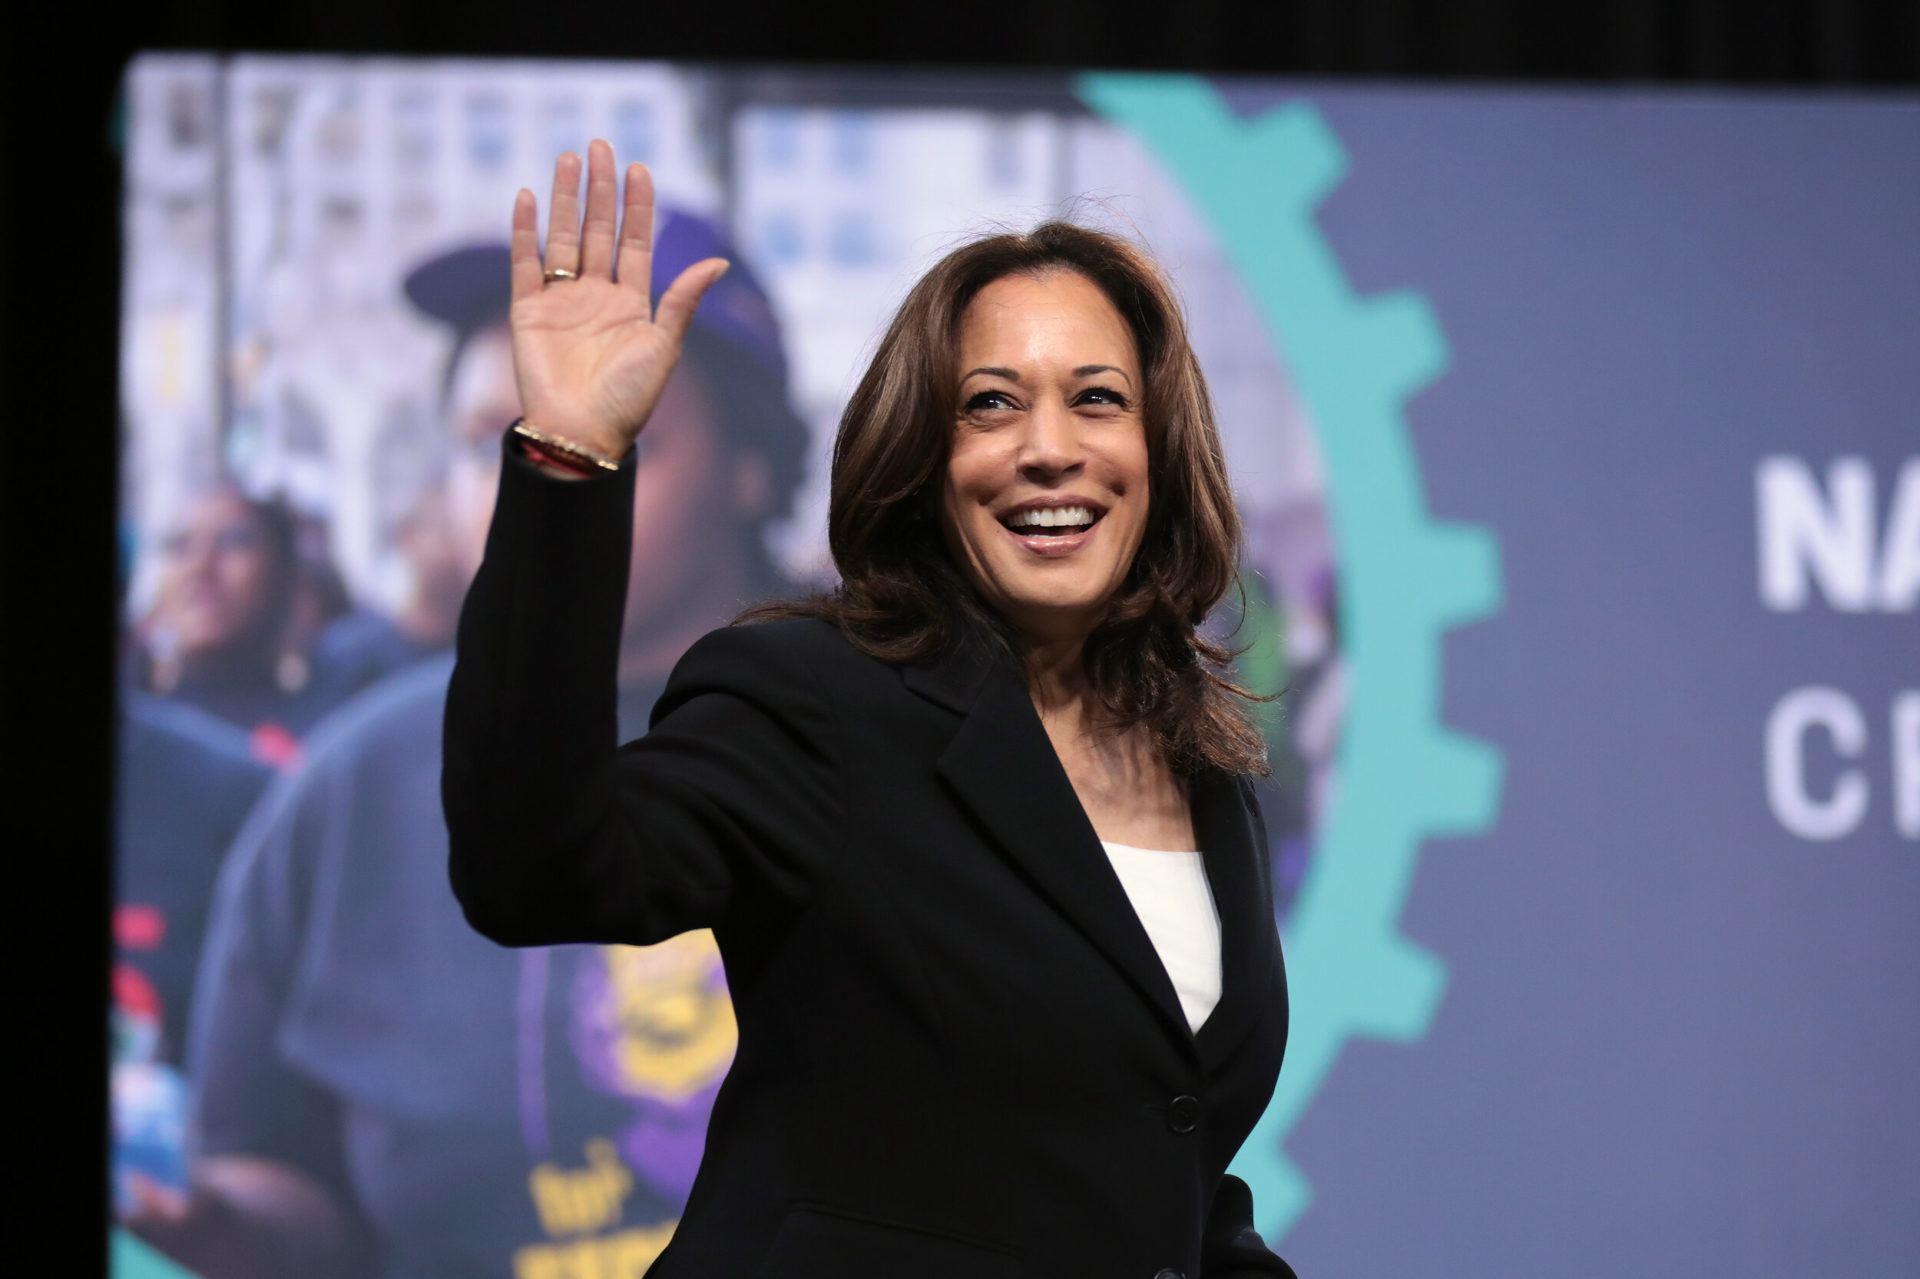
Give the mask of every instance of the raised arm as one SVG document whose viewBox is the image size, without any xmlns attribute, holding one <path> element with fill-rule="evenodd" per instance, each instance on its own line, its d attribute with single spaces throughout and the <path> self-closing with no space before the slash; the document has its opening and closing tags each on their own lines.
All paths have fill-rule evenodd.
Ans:
<svg viewBox="0 0 1920 1279">
<path fill-rule="evenodd" d="M 617 669 L 633 522 L 634 440 L 673 366 L 696 302 L 726 264 L 713 258 L 686 269 L 649 312 L 651 186 L 644 166 L 630 168 L 616 256 L 612 152 L 594 143 L 585 215 L 575 212 L 578 160 L 561 158 L 544 269 L 537 253 L 532 196 L 521 191 L 514 211 L 512 337 L 522 408 L 539 432 L 619 466 L 586 465 L 572 476 L 508 438 L 486 551 L 462 611 L 445 720 L 442 790 L 455 892 L 475 928 L 503 944 L 652 941 L 695 927 L 719 927 L 745 908 L 797 904 L 818 865 L 834 851 L 844 819 L 833 716 L 804 661 L 753 626 L 719 632 L 696 644 L 675 670 L 644 743 L 616 751 Z"/>
</svg>

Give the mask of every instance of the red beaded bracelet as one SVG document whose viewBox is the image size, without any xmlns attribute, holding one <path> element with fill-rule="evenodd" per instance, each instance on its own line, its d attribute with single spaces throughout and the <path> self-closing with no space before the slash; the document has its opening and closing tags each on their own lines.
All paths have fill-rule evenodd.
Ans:
<svg viewBox="0 0 1920 1279">
<path fill-rule="evenodd" d="M 549 434 L 532 426 L 523 418 L 514 423 L 511 430 L 523 440 L 539 447 L 544 455 L 564 457 L 568 466 L 585 466 L 584 474 L 590 474 L 595 467 L 608 471 L 618 471 L 619 462 L 561 437 Z"/>
<path fill-rule="evenodd" d="M 580 478 L 590 478 L 591 472 L 584 467 L 542 447 L 523 436 L 519 441 L 522 455 L 532 462 L 546 464 Z"/>
</svg>

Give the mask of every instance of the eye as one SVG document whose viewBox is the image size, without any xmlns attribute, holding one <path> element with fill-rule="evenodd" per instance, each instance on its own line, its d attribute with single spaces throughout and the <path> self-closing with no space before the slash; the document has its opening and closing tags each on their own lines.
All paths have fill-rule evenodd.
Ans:
<svg viewBox="0 0 1920 1279">
<path fill-rule="evenodd" d="M 228 553 L 257 551 L 264 546 L 264 540 L 259 531 L 249 526 L 221 528 L 214 537 L 214 545 L 219 551 Z"/>
<path fill-rule="evenodd" d="M 1117 389 L 1101 386 L 1084 389 L 1075 399 L 1075 403 L 1116 407 L 1123 410 L 1129 407 L 1130 402 L 1125 394 Z"/>
<path fill-rule="evenodd" d="M 976 393 L 965 402 L 964 411 L 974 413 L 1014 408 L 1012 399 L 1006 392 L 998 390 L 987 390 Z"/>
</svg>

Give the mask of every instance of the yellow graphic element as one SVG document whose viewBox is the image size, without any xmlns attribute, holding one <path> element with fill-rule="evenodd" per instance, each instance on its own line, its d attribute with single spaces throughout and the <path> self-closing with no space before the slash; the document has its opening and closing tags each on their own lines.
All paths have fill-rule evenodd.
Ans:
<svg viewBox="0 0 1920 1279">
<path fill-rule="evenodd" d="M 671 1238 L 677 1222 L 671 1221 L 654 1226 L 635 1228 L 604 1237 L 583 1239 L 566 1243 L 530 1245 L 517 1251 L 514 1258 L 514 1279 L 640 1279 Z"/>
<path fill-rule="evenodd" d="M 602 947 L 618 1035 L 613 1056 L 625 1091 L 678 1103 L 709 1086 L 725 1072 L 737 1047 L 738 1027 L 726 988 L 717 944 L 711 932 L 701 929 L 649 947 Z"/>
<path fill-rule="evenodd" d="M 633 1187 L 633 1175 L 619 1158 L 612 1142 L 601 1136 L 585 1143 L 586 1168 L 564 1169 L 552 1163 L 541 1162 L 529 1173 L 529 1188 L 542 1225 L 549 1235 L 560 1236 L 598 1231 L 619 1221 L 622 1203 Z"/>
</svg>

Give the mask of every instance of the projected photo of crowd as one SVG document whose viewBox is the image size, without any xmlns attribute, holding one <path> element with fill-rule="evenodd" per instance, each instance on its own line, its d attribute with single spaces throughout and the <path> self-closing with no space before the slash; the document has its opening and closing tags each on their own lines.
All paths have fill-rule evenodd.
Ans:
<svg viewBox="0 0 1920 1279">
<path fill-rule="evenodd" d="M 1238 647 L 1243 680 L 1280 696 L 1266 715 L 1273 779 L 1261 791 L 1283 932 L 1332 792 L 1346 684 L 1340 649 L 1337 565 L 1313 427 L 1230 261 L 1185 197 L 1137 142 L 1086 112 L 1063 77 L 953 78 L 637 65 L 145 57 L 128 71 L 122 403 L 124 552 L 113 1006 L 116 1213 L 144 1244 L 202 1276 L 639 1276 L 673 1233 L 737 1035 L 717 946 L 704 932 L 652 947 L 497 948 L 468 929 L 449 891 L 439 794 L 440 722 L 459 607 L 484 545 L 505 429 L 519 416 L 507 332 L 506 228 L 514 194 L 596 136 L 652 168 L 659 193 L 656 283 L 716 253 L 734 264 L 696 317 L 683 359 L 641 441 L 620 673 L 620 732 L 636 737 L 678 656 L 751 603 L 831 584 L 825 529 L 827 464 L 840 407 L 908 282 L 966 236 L 1063 215 L 1141 238 L 1170 270 L 1187 306 L 1249 530 L 1244 588 L 1214 625 Z"/>
</svg>

